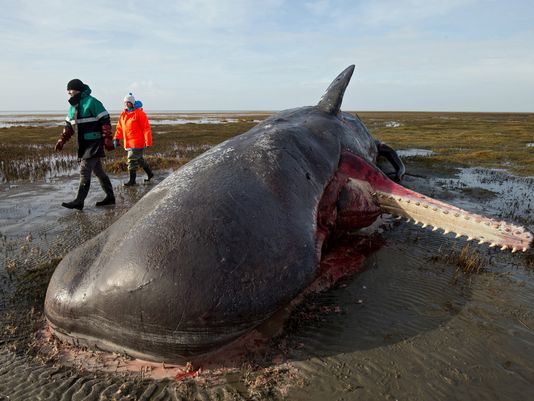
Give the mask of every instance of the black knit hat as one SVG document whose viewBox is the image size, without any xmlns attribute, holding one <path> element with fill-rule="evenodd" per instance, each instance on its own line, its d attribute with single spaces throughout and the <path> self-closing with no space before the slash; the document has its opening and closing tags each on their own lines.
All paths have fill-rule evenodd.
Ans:
<svg viewBox="0 0 534 401">
<path fill-rule="evenodd" d="M 67 90 L 76 90 L 82 92 L 85 86 L 85 84 L 79 79 L 73 79 L 67 83 Z"/>
</svg>

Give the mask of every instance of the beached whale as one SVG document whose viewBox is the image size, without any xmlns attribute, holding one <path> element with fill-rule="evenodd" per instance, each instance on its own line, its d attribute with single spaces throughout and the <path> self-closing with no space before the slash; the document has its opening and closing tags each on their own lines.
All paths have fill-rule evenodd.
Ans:
<svg viewBox="0 0 534 401">
<path fill-rule="evenodd" d="M 297 296 L 316 278 L 324 245 L 335 230 L 353 230 L 370 225 L 383 212 L 405 217 L 424 225 L 432 225 L 494 246 L 526 251 L 533 236 L 522 228 L 473 214 L 408 190 L 386 177 L 376 166 L 377 157 L 382 153 L 395 165 L 398 179 L 403 175 L 403 166 L 393 150 L 373 139 L 359 117 L 340 111 L 343 95 L 355 68 L 351 65 L 335 79 L 317 105 L 287 110 L 274 115 L 243 134 L 223 142 L 190 162 L 166 178 L 109 228 L 68 254 L 58 266 L 49 284 L 45 304 L 45 313 L 53 334 L 68 342 L 122 352 L 141 358 L 170 362 L 211 350 L 233 340 L 255 327 Z"/>
</svg>

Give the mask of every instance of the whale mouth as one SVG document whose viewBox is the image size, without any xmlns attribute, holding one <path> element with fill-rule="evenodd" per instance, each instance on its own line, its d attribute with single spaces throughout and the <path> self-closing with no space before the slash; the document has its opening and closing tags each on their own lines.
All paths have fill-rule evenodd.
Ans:
<svg viewBox="0 0 534 401">
<path fill-rule="evenodd" d="M 390 192 L 376 191 L 380 206 L 383 211 L 399 218 L 405 218 L 410 222 L 421 225 L 423 227 L 432 226 L 434 231 L 442 229 L 444 234 L 455 233 L 457 238 L 464 236 L 471 241 L 476 241 L 480 244 L 488 243 L 490 247 L 498 247 L 502 250 L 510 249 L 514 253 L 518 251 L 526 252 L 530 248 L 533 238 L 532 234 L 522 227 L 475 214 L 419 194 L 411 191 L 407 194 L 399 194 Z"/>
<path fill-rule="evenodd" d="M 425 227 L 432 226 L 434 231 L 441 229 L 444 234 L 455 233 L 457 238 L 464 236 L 469 240 L 476 241 L 480 244 L 486 243 L 491 247 L 498 247 L 502 250 L 510 249 L 512 252 L 521 251 L 525 252 L 530 248 L 533 241 L 533 235 L 523 227 L 475 214 L 410 190 L 392 181 L 380 170 L 366 161 L 361 157 L 348 152 L 343 152 L 339 166 L 338 175 L 345 178 L 345 188 L 355 185 L 361 191 L 362 185 L 357 183 L 364 181 L 368 183 L 372 189 L 372 195 L 381 212 L 387 213 Z"/>
</svg>

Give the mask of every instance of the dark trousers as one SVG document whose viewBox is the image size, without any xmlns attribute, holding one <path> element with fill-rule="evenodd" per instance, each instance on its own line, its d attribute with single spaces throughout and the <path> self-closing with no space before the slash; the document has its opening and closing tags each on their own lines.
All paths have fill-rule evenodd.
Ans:
<svg viewBox="0 0 534 401">
<path fill-rule="evenodd" d="M 144 149 L 140 148 L 140 149 L 135 148 L 133 149 L 127 149 L 128 171 L 136 171 L 139 165 L 148 173 L 147 169 L 149 169 L 149 165 L 144 158 Z"/>
<path fill-rule="evenodd" d="M 87 195 L 90 187 L 91 175 L 93 172 L 98 179 L 103 189 L 107 196 L 112 198 L 114 197 L 113 188 L 110 180 L 103 168 L 100 156 L 87 159 L 82 159 L 80 162 L 80 183 L 78 193 L 77 200 L 83 202 Z"/>
<path fill-rule="evenodd" d="M 83 183 L 87 182 L 90 183 L 91 179 L 91 175 L 94 171 L 95 176 L 100 180 L 108 178 L 109 179 L 103 168 L 100 157 L 95 157 L 87 159 L 82 159 L 80 163 L 80 182 Z"/>
</svg>

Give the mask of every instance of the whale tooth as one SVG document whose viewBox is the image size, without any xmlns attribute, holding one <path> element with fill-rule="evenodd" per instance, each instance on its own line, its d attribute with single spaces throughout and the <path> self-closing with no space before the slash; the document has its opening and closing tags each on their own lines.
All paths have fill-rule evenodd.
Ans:
<svg viewBox="0 0 534 401">
<path fill-rule="evenodd" d="M 517 248 L 515 247 L 512 248 L 512 253 L 513 253 L 517 252 Z"/>
<path fill-rule="evenodd" d="M 448 234 L 449 233 L 451 232 L 448 230 L 444 230 L 444 235 Z"/>
<path fill-rule="evenodd" d="M 484 243 L 486 241 L 482 240 L 481 240 L 477 243 L 480 245 Z"/>
<path fill-rule="evenodd" d="M 470 236 L 466 238 L 468 239 L 466 240 L 470 241 L 474 239 L 474 238 Z"/>
<path fill-rule="evenodd" d="M 498 245 L 496 243 L 492 243 L 488 246 L 491 248 L 495 247 Z"/>
<path fill-rule="evenodd" d="M 525 247 L 521 250 L 524 252 L 528 251 L 527 250 L 527 247 Z"/>
<path fill-rule="evenodd" d="M 427 223 L 423 223 L 422 228 L 425 228 L 429 225 Z"/>
<path fill-rule="evenodd" d="M 457 239 L 461 237 L 461 233 L 460 235 L 459 233 L 455 235 L 456 240 Z"/>
<path fill-rule="evenodd" d="M 500 247 L 501 251 L 506 250 L 508 247 L 505 245 L 504 244 L 501 248 Z"/>
<path fill-rule="evenodd" d="M 432 228 L 432 231 L 437 231 L 438 230 L 438 226 L 437 228 L 436 226 Z"/>
</svg>

